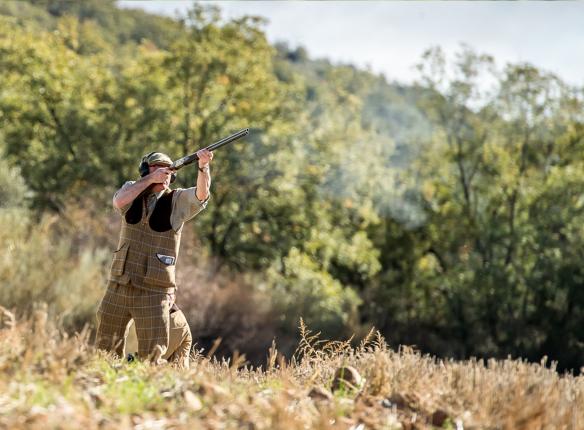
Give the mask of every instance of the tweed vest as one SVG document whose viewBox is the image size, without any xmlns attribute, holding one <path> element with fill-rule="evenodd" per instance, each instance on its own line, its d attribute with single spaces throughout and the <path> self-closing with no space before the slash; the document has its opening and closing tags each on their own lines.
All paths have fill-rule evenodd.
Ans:
<svg viewBox="0 0 584 430">
<path fill-rule="evenodd" d="M 165 194 L 159 198 L 150 216 L 146 212 L 146 196 L 136 198 L 123 218 L 118 247 L 114 254 L 110 270 L 109 280 L 122 284 L 128 284 L 129 282 L 138 287 L 170 289 L 176 288 L 176 276 L 175 269 L 178 256 L 182 228 L 177 232 L 173 230 L 170 221 L 174 191 Z"/>
</svg>

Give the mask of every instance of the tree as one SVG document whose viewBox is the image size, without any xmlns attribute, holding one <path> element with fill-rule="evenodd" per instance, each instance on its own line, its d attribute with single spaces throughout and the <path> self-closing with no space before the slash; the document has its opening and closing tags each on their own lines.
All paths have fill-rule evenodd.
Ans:
<svg viewBox="0 0 584 430">
<path fill-rule="evenodd" d="M 558 326 L 568 327 L 562 317 L 542 316 L 550 300 L 555 303 L 562 297 L 570 297 L 560 314 L 570 315 L 582 305 L 578 296 L 568 292 L 573 290 L 572 281 L 558 278 L 559 273 L 573 270 L 574 257 L 572 250 L 581 246 L 581 235 L 561 233 L 583 215 L 576 197 L 584 178 L 575 170 L 581 163 L 581 156 L 566 151 L 566 147 L 581 144 L 581 120 L 574 109 L 578 105 L 576 94 L 556 77 L 524 64 L 508 66 L 501 75 L 495 75 L 498 89 L 482 97 L 480 81 L 473 81 L 481 70 L 492 70 L 492 60 L 466 50 L 459 55 L 455 70 L 460 78 L 444 79 L 445 74 L 434 71 L 425 75 L 427 87 L 432 91 L 425 107 L 435 120 L 436 130 L 431 148 L 419 165 L 422 181 L 422 194 L 428 220 L 423 233 L 428 248 L 420 257 L 414 285 L 427 291 L 428 302 L 421 304 L 422 309 L 433 309 L 426 317 L 440 337 L 453 336 L 459 345 L 456 353 L 461 356 L 518 354 L 537 359 L 544 353 L 559 358 L 565 355 L 560 347 L 544 348 L 549 342 L 548 334 L 555 333 Z M 444 71 L 445 59 L 438 50 L 427 54 L 428 64 Z M 576 333 L 567 331 L 564 336 L 570 345 L 580 336 Z"/>
</svg>

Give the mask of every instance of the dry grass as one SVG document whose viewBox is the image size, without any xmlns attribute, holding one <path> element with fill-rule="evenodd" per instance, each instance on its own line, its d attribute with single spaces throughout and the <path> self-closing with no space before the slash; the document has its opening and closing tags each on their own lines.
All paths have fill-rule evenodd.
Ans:
<svg viewBox="0 0 584 430">
<path fill-rule="evenodd" d="M 291 362 L 286 362 L 278 353 L 275 344 L 269 351 L 264 368 L 246 367 L 244 356 L 218 361 L 198 352 L 193 355 L 191 370 L 184 371 L 168 366 L 152 366 L 146 363 L 124 363 L 95 350 L 89 345 L 86 331 L 72 338 L 53 327 L 44 309 L 38 309 L 30 320 L 20 321 L 2 307 L 0 327 L 0 428 L 131 428 L 274 429 L 339 428 L 354 429 L 433 428 L 432 420 L 441 419 L 443 428 L 508 429 L 584 429 L 584 409 L 577 406 L 584 404 L 584 378 L 567 375 L 562 376 L 542 365 L 510 360 L 482 362 L 478 361 L 455 362 L 432 359 L 408 348 L 392 352 L 378 334 L 372 333 L 355 349 L 347 342 L 322 342 L 301 325 L 302 342 Z M 365 379 L 360 387 L 328 393 L 335 370 L 342 365 L 353 365 Z M 309 394 L 317 386 L 321 395 Z"/>
</svg>

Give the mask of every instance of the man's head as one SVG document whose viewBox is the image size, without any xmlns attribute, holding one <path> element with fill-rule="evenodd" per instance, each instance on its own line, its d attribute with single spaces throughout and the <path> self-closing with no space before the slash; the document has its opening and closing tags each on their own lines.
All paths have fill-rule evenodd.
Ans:
<svg viewBox="0 0 584 430">
<path fill-rule="evenodd" d="M 154 172 L 158 169 L 166 169 L 172 165 L 172 159 L 166 154 L 158 152 L 153 152 L 144 156 L 139 167 L 140 174 L 142 177 Z M 156 193 L 168 188 L 170 183 L 174 181 L 176 177 L 174 173 L 167 171 L 168 173 L 163 182 L 155 183 L 153 186 L 152 191 Z"/>
</svg>

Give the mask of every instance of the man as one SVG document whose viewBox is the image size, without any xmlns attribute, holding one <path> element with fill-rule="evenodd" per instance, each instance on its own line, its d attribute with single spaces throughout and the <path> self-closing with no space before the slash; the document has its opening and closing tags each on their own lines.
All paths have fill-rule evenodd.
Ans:
<svg viewBox="0 0 584 430">
<path fill-rule="evenodd" d="M 97 313 L 98 322 L 96 343 L 98 348 L 116 352 L 119 357 L 123 354 L 126 328 L 130 319 L 134 319 L 138 341 L 138 355 L 142 358 L 148 358 L 156 362 L 166 354 L 168 348 L 170 324 L 170 309 L 174 303 L 176 287 L 175 269 L 183 225 L 206 207 L 211 183 L 210 166 L 213 155 L 209 150 L 197 151 L 199 168 L 196 187 L 171 190 L 169 185 L 174 179 L 174 173 L 170 168 L 172 161 L 167 155 L 158 152 L 150 153 L 143 158 L 139 168 L 141 179 L 127 182 L 113 196 L 113 205 L 123 218 L 118 247 L 114 254 L 110 270 L 108 286 Z"/>
</svg>

